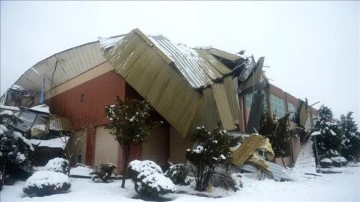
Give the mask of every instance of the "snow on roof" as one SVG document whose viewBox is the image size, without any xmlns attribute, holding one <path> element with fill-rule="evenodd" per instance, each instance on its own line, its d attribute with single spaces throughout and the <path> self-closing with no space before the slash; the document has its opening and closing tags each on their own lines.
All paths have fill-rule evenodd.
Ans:
<svg viewBox="0 0 360 202">
<path fill-rule="evenodd" d="M 41 104 L 43 105 L 39 105 L 29 108 L 32 110 L 40 112 L 47 113 L 49 114 L 50 113 L 49 108 L 46 104 Z"/>
<path fill-rule="evenodd" d="M 0 105 L 0 109 L 3 109 L 15 111 L 19 111 L 19 108 L 17 107 L 2 105 Z"/>
<path fill-rule="evenodd" d="M 0 115 L 7 115 L 12 116 L 13 114 L 13 112 L 8 110 L 3 110 L 5 111 L 0 112 Z"/>
<path fill-rule="evenodd" d="M 231 73 L 230 69 L 224 66 L 219 62 L 216 59 L 212 60 L 211 55 L 192 48 L 188 47 L 184 44 L 178 44 L 171 41 L 165 37 L 161 35 L 155 36 L 147 36 L 155 46 L 161 50 L 175 65 L 175 67 L 190 84 L 192 86 L 195 88 L 205 87 L 212 84 L 214 80 L 221 79 L 225 73 L 226 74 Z M 105 51 L 110 48 L 119 45 L 119 42 L 123 40 L 124 35 L 116 37 L 104 38 L 99 38 L 100 46 L 102 51 Z"/>
<path fill-rule="evenodd" d="M 100 47 L 101 50 L 104 51 L 114 46 L 123 39 L 125 35 L 117 35 L 119 36 L 109 37 L 110 38 L 101 37 L 97 38 L 99 39 Z"/>
<path fill-rule="evenodd" d="M 60 138 L 49 139 L 51 140 L 46 140 L 30 139 L 31 144 L 36 145 L 40 147 L 60 148 L 64 149 L 66 145 L 66 143 L 69 139 L 69 137 L 58 137 Z"/>
</svg>

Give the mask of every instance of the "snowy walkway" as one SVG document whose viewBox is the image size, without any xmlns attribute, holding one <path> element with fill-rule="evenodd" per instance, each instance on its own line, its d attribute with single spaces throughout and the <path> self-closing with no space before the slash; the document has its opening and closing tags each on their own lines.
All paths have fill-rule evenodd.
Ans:
<svg viewBox="0 0 360 202">
<path fill-rule="evenodd" d="M 256 181 L 249 179 L 243 178 L 244 188 L 236 193 L 219 189 L 215 189 L 213 195 L 221 195 L 226 196 L 218 199 L 201 197 L 184 194 L 174 194 L 170 196 L 177 202 L 186 202 L 201 201 L 205 202 L 212 201 L 225 201 L 229 202 L 250 201 L 360 201 L 360 167 L 346 167 L 342 168 L 335 168 L 334 171 L 341 171 L 341 174 L 323 174 L 317 177 L 308 174 L 306 178 L 301 177 L 292 182 L 276 182 L 272 180 Z M 30 198 L 23 195 L 22 188 L 24 182 L 19 182 L 12 186 L 4 186 L 4 188 L 0 193 L 0 202 L 21 202 L 25 201 L 38 202 L 63 202 L 72 201 L 76 202 L 89 201 L 104 201 L 108 202 L 129 201 L 142 201 L 140 200 L 131 198 L 136 195 L 132 182 L 128 180 L 126 183 L 126 189 L 120 189 L 121 181 L 115 181 L 107 184 L 101 183 L 93 183 L 88 179 L 72 178 L 72 187 L 68 193 L 42 197 L 36 197 Z M 189 190 L 189 187 L 182 187 L 181 190 Z M 188 192 L 194 192 L 192 189 Z"/>
</svg>

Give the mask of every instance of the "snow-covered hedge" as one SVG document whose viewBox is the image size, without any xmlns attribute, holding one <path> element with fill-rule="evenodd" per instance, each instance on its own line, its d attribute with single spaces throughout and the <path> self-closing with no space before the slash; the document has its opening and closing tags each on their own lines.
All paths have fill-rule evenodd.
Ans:
<svg viewBox="0 0 360 202">
<path fill-rule="evenodd" d="M 324 158 L 320 160 L 320 165 L 325 168 L 328 168 L 333 166 L 338 167 L 342 166 L 346 166 L 348 162 L 344 157 L 340 156 L 335 156 L 337 157 L 328 158 Z"/>
<path fill-rule="evenodd" d="M 338 157 L 332 157 L 331 159 L 333 163 L 334 166 L 338 167 L 342 166 L 346 166 L 347 162 L 348 163 L 346 159 L 345 158 L 341 156 L 336 156 Z"/>
<path fill-rule="evenodd" d="M 187 167 L 183 164 L 178 164 L 170 166 L 168 170 L 166 171 L 164 175 L 169 178 L 170 178 L 173 183 L 176 184 L 186 185 L 187 184 L 185 181 L 188 174 L 188 172 Z"/>
<path fill-rule="evenodd" d="M 152 161 L 147 160 L 143 161 L 135 160 L 129 163 L 128 170 L 128 174 L 135 184 L 135 188 L 136 192 L 143 196 L 157 197 L 170 193 L 174 193 L 176 190 L 174 183 L 168 178 L 164 176 L 162 171 L 160 167 Z"/>
<path fill-rule="evenodd" d="M 321 167 L 326 168 L 332 167 L 333 165 L 333 163 L 331 159 L 327 158 L 322 158 L 324 159 L 321 159 L 320 163 Z"/>
<path fill-rule="evenodd" d="M 56 157 L 58 158 L 56 158 L 52 159 L 48 161 L 48 162 L 45 166 L 45 170 L 51 171 L 58 172 L 62 173 L 67 174 L 69 167 L 69 161 L 65 159 Z"/>
<path fill-rule="evenodd" d="M 32 176 L 28 178 L 23 188 L 23 192 L 31 196 L 42 196 L 60 193 L 65 191 L 69 189 L 71 186 L 70 180 L 68 176 L 62 173 L 50 171 L 36 171 Z"/>
</svg>

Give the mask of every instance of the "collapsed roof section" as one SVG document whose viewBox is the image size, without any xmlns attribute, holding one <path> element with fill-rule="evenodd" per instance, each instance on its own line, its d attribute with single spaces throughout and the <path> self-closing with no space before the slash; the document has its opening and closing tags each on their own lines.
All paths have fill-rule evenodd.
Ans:
<svg viewBox="0 0 360 202">
<path fill-rule="evenodd" d="M 41 135 L 48 134 L 49 130 L 54 131 L 72 131 L 72 126 L 70 120 L 64 117 L 59 116 L 50 114 L 48 106 L 44 105 L 39 105 L 29 108 L 25 107 L 21 107 L 21 108 L 17 115 L 20 120 L 15 126 L 17 130 L 31 135 L 31 137 L 38 137 Z"/>
<path fill-rule="evenodd" d="M 43 77 L 45 77 L 45 91 L 48 92 L 53 88 L 62 84 L 85 72 L 99 64 L 106 61 L 105 60 L 100 50 L 99 43 L 98 41 L 95 41 L 66 50 L 49 57 L 39 62 L 27 70 L 14 84 L 22 87 L 30 91 L 36 92 L 40 92 L 42 88 L 43 82 Z"/>
<path fill-rule="evenodd" d="M 195 49 L 189 48 L 184 45 L 174 43 L 162 36 L 147 36 L 138 29 L 134 29 L 127 35 L 118 37 L 118 41 L 116 44 L 114 38 L 110 38 L 109 41 L 102 39 L 100 42 L 100 47 L 104 52 L 104 56 L 109 63 L 114 66 L 116 72 L 120 74 L 131 86 L 151 104 L 154 109 L 158 112 L 183 135 L 185 136 L 198 126 L 205 126 L 211 130 L 221 125 L 224 129 L 229 130 L 236 129 L 235 123 L 239 120 L 239 108 L 236 89 L 232 77 L 232 71 L 204 49 Z"/>
</svg>

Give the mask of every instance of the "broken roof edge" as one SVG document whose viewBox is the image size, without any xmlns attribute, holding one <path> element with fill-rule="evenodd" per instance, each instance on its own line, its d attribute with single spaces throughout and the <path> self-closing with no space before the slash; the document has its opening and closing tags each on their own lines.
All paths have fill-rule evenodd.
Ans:
<svg viewBox="0 0 360 202">
<path fill-rule="evenodd" d="M 17 84 L 23 76 L 27 74 L 27 72 L 31 71 L 35 71 L 36 73 L 36 67 L 41 64 L 52 58 L 57 56 L 61 54 L 75 49 L 80 48 L 84 46 L 92 44 L 97 43 L 100 41 L 98 40 L 96 41 L 94 41 L 82 44 L 65 50 L 61 51 L 50 56 L 38 62 L 29 68 L 13 83 L 10 88 L 12 88 L 12 86 L 17 85 L 27 90 L 26 88 Z"/>
<path fill-rule="evenodd" d="M 235 54 L 219 49 L 212 47 L 208 48 L 197 48 L 199 49 L 203 49 L 210 53 L 208 54 L 214 55 L 227 60 L 234 62 L 238 61 L 240 59 L 246 59 L 241 56 L 237 54 Z"/>
</svg>

